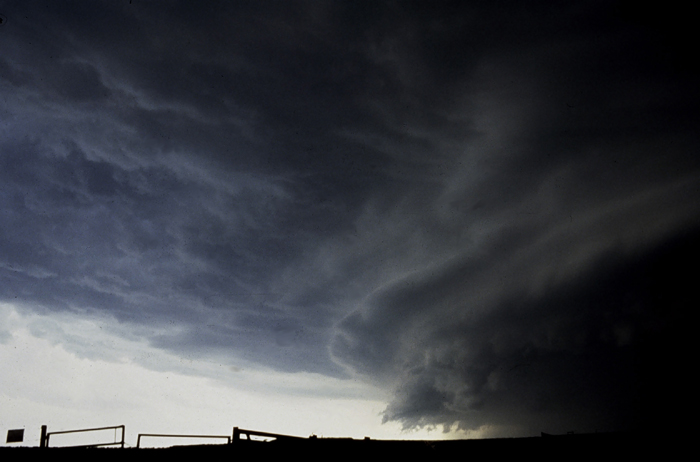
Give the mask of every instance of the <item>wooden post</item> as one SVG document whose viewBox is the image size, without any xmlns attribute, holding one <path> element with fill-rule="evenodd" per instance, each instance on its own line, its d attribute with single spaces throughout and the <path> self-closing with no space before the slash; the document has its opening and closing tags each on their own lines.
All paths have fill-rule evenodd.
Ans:
<svg viewBox="0 0 700 462">
<path fill-rule="evenodd" d="M 41 429 L 40 444 L 40 448 L 45 448 L 46 446 L 46 440 L 47 426 L 42 424 Z"/>
</svg>

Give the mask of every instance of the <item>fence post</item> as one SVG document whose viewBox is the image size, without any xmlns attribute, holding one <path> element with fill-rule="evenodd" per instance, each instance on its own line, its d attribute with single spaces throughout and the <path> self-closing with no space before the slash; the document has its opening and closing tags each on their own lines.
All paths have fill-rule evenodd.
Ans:
<svg viewBox="0 0 700 462">
<path fill-rule="evenodd" d="M 45 448 L 46 446 L 46 440 L 47 426 L 42 424 L 41 429 L 40 444 L 40 448 Z"/>
</svg>

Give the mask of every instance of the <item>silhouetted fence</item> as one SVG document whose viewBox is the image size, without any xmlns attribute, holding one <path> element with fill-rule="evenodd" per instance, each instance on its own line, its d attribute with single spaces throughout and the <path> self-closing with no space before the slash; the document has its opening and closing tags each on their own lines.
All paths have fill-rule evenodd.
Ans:
<svg viewBox="0 0 700 462">
<path fill-rule="evenodd" d="M 226 445 L 232 444 L 238 441 L 243 441 L 242 435 L 248 441 L 255 441 L 250 437 L 256 437 L 268 439 L 273 439 L 276 441 L 293 441 L 316 440 L 316 436 L 312 434 L 309 438 L 246 429 L 242 429 L 238 427 L 233 427 L 233 436 L 222 435 L 182 434 L 170 434 L 138 433 L 136 448 L 140 448 L 141 437 L 169 438 L 213 439 L 227 439 Z M 59 446 L 66 448 L 84 448 L 110 446 L 118 445 L 123 449 L 125 445 L 125 426 L 123 425 L 84 429 L 66 430 L 47 433 L 47 425 L 42 425 L 41 429 L 40 448 L 48 448 L 51 435 L 81 433 L 101 431 L 114 429 L 114 442 L 75 445 L 67 446 Z M 121 439 L 117 441 L 117 429 L 121 429 Z M 369 441 L 369 436 L 364 438 Z"/>
<path fill-rule="evenodd" d="M 212 438 L 227 439 L 227 444 L 231 444 L 231 437 L 226 435 L 227 436 L 213 435 L 193 435 L 171 434 L 143 434 L 139 433 L 137 439 L 137 443 L 136 448 L 140 448 L 141 437 L 153 437 L 176 438 Z"/>
<path fill-rule="evenodd" d="M 70 447 L 79 447 L 83 448 L 92 447 L 97 447 L 119 445 L 124 449 L 125 425 L 85 429 L 59 431 L 47 433 L 46 431 L 47 427 L 43 424 L 42 429 L 40 443 L 40 447 L 45 448 L 49 447 L 49 440 L 51 435 L 88 432 L 99 431 L 114 429 L 115 431 L 115 442 L 109 443 L 101 443 L 85 445 L 67 446 Z M 121 441 L 116 441 L 116 430 L 121 428 Z"/>
<path fill-rule="evenodd" d="M 245 435 L 249 441 L 251 436 L 255 436 L 269 438 L 273 438 L 277 440 L 299 440 L 306 439 L 299 437 L 279 434 L 243 429 L 234 426 L 233 433 L 232 444 L 241 439 L 241 435 Z"/>
</svg>

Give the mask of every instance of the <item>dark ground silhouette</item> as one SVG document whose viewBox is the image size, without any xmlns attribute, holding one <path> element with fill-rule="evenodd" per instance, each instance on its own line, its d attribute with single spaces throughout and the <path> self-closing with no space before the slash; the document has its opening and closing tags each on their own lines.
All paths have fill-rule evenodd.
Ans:
<svg viewBox="0 0 700 462">
<path fill-rule="evenodd" d="M 495 457 L 499 460 L 514 458 L 533 457 L 539 460 L 590 460 L 600 458 L 611 460 L 638 455 L 668 457 L 677 444 L 629 433 L 603 433 L 499 439 L 434 441 L 409 441 L 359 440 L 335 438 L 304 439 L 266 442 L 241 440 L 231 444 L 184 446 L 157 449 L 59 448 L 0 448 L 0 459 L 5 460 L 16 460 L 35 457 L 57 459 L 66 457 L 70 460 L 115 460 L 132 462 L 143 460 L 177 460 L 181 457 L 211 460 L 230 460 L 242 458 L 271 458 L 280 459 L 301 457 L 305 460 L 337 456 L 362 457 L 388 457 L 412 460 L 437 460 L 455 456 L 467 459 L 482 460 Z"/>
</svg>

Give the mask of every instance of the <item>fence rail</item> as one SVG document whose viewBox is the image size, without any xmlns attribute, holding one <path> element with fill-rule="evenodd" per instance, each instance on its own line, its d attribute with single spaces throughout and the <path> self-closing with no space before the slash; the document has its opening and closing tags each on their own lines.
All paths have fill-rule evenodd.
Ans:
<svg viewBox="0 0 700 462">
<path fill-rule="evenodd" d="M 141 437 L 157 437 L 180 438 L 212 438 L 227 439 L 227 444 L 231 444 L 231 437 L 226 435 L 225 436 L 217 435 L 193 435 L 171 434 L 145 434 L 139 433 L 137 439 L 137 443 L 136 448 L 140 448 Z"/>
<path fill-rule="evenodd" d="M 241 435 L 245 435 L 249 441 L 251 436 L 257 436 L 261 437 L 274 438 L 278 440 L 298 440 L 305 439 L 300 437 L 280 434 L 265 432 L 257 431 L 253 430 L 241 429 L 235 426 L 233 430 L 233 435 L 232 442 L 234 442 L 241 439 Z"/>
<path fill-rule="evenodd" d="M 121 429 L 121 441 L 117 441 L 110 443 L 101 443 L 85 445 L 67 446 L 70 447 L 97 447 L 119 445 L 124 449 L 125 435 L 125 425 L 121 425 L 117 426 L 112 426 L 95 428 L 70 430 L 50 432 L 46 433 L 46 426 L 42 426 L 42 432 L 41 436 L 40 447 L 49 447 L 50 435 L 98 431 L 114 429 L 115 431 L 115 440 L 116 438 L 116 429 Z"/>
</svg>

